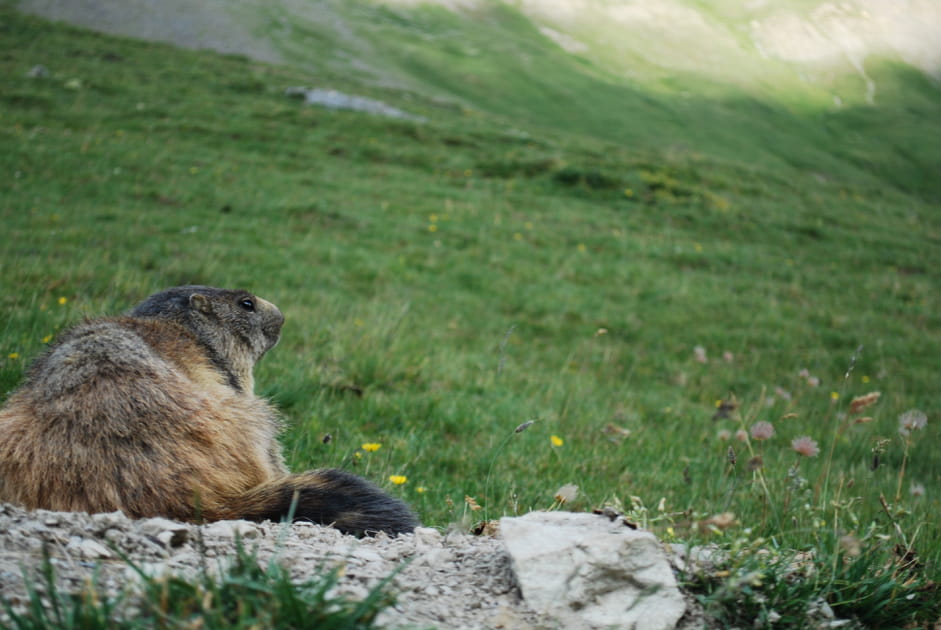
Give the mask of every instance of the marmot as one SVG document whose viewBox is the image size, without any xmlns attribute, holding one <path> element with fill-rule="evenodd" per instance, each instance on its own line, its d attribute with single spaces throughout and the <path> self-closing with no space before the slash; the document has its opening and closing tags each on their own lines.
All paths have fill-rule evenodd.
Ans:
<svg viewBox="0 0 941 630">
<path fill-rule="evenodd" d="M 339 470 L 317 470 L 293 475 L 286 469 L 277 437 L 280 417 L 270 404 L 254 395 L 253 365 L 278 342 L 284 318 L 277 306 L 245 291 L 186 285 L 154 294 L 125 316 L 87 321 L 64 333 L 29 369 L 25 381 L 0 410 L 0 499 L 34 509 L 97 512 L 120 510 L 133 518 L 160 516 L 190 521 L 231 519 L 278 520 L 289 516 L 333 526 L 344 532 L 361 535 L 383 531 L 392 534 L 411 531 L 418 523 L 408 507 L 364 479 Z"/>
</svg>

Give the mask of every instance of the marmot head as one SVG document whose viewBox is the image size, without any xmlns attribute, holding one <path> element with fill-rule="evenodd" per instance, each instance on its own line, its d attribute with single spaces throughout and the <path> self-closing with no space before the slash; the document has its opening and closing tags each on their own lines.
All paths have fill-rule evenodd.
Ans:
<svg viewBox="0 0 941 630">
<path fill-rule="evenodd" d="M 275 305 L 244 290 L 231 290 L 195 285 L 188 285 L 169 289 L 152 295 L 130 312 L 131 316 L 164 318 L 181 324 L 193 331 L 202 342 L 232 358 L 233 345 L 241 346 L 240 350 L 247 351 L 254 363 L 278 343 L 284 316 Z"/>
</svg>

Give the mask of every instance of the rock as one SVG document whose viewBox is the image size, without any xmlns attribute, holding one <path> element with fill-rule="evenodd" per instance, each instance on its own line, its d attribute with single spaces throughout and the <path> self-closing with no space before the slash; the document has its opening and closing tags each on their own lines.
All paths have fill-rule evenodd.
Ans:
<svg viewBox="0 0 941 630">
<path fill-rule="evenodd" d="M 285 95 L 294 98 L 302 98 L 307 105 L 317 105 L 329 109 L 358 111 L 388 117 L 409 120 L 416 122 L 426 122 L 426 118 L 405 112 L 380 101 L 358 96 L 351 96 L 335 90 L 294 86 L 285 89 Z"/>
<path fill-rule="evenodd" d="M 183 544 L 188 539 L 190 531 L 190 526 L 184 523 L 179 522 L 160 517 L 153 517 L 145 520 L 139 523 L 137 528 L 139 532 L 145 535 L 150 536 L 161 542 L 165 547 L 177 547 Z"/>
<path fill-rule="evenodd" d="M 709 573 L 714 572 L 728 563 L 728 552 L 722 550 L 716 545 L 695 546 L 691 548 L 684 544 L 670 544 L 668 550 L 671 563 L 678 571 L 685 573 Z"/>
<path fill-rule="evenodd" d="M 440 545 L 443 537 L 441 533 L 436 529 L 428 527 L 419 527 L 412 531 L 417 545 Z"/>
<path fill-rule="evenodd" d="M 25 76 L 29 78 L 47 78 L 50 74 L 49 70 L 43 65 L 39 64 L 34 66 L 27 72 Z"/>
<path fill-rule="evenodd" d="M 513 569 L 525 600 L 533 609 L 556 618 L 562 627 L 583 629 L 610 628 L 640 630 L 666 630 L 675 628 L 687 608 L 665 554 L 653 533 L 629 529 L 621 518 L 612 521 L 603 516 L 583 513 L 553 512 L 534 512 L 521 517 L 500 519 L 501 536 L 511 557 Z"/>
<path fill-rule="evenodd" d="M 60 524 L 60 515 L 57 513 L 51 512 L 44 515 L 44 517 L 42 521 L 44 525 L 49 526 L 55 526 Z"/>
<path fill-rule="evenodd" d="M 363 547 L 358 547 L 351 552 L 349 558 L 352 562 L 366 564 L 382 564 L 383 559 L 380 553 L 371 549 Z"/>
<path fill-rule="evenodd" d="M 447 563 L 452 561 L 452 550 L 441 547 L 435 547 L 433 548 L 428 548 L 416 554 L 413 561 L 417 566 L 432 567 L 439 567 L 443 566 Z"/>
<path fill-rule="evenodd" d="M 237 537 L 244 539 L 250 539 L 258 536 L 258 530 L 256 524 L 249 521 L 241 520 L 229 520 L 227 521 L 218 521 L 205 526 L 202 529 L 203 535 L 208 538 L 217 538 L 227 540 L 233 540 Z"/>
<path fill-rule="evenodd" d="M 72 550 L 77 555 L 81 558 L 88 560 L 105 559 L 113 557 L 112 552 L 106 547 L 94 540 L 90 539 L 76 539 L 69 543 L 67 548 Z"/>
<path fill-rule="evenodd" d="M 806 619 L 808 626 L 814 630 L 820 630 L 832 628 L 839 628 L 850 623 L 850 620 L 838 620 L 834 612 L 828 603 L 822 597 L 809 602 L 806 612 Z"/>
<path fill-rule="evenodd" d="M 97 532 L 104 532 L 110 529 L 124 528 L 129 525 L 130 520 L 122 511 L 114 511 L 114 512 L 91 514 L 91 521 L 94 525 Z"/>
</svg>

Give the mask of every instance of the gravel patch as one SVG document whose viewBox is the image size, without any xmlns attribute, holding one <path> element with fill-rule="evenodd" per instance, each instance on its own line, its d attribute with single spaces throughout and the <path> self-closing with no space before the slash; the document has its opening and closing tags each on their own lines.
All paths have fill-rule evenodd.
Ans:
<svg viewBox="0 0 941 630">
<path fill-rule="evenodd" d="M 381 613 L 380 622 L 384 627 L 434 627 L 454 629 L 514 628 L 527 629 L 555 628 L 557 624 L 531 611 L 521 597 L 505 547 L 499 539 L 453 532 L 445 535 L 433 528 L 418 528 L 415 533 L 392 538 L 385 536 L 361 539 L 341 534 L 338 530 L 309 523 L 281 524 L 227 520 L 198 526 L 159 518 L 131 520 L 119 512 L 93 515 L 44 511 L 29 512 L 10 505 L 0 505 L 0 596 L 17 604 L 25 601 L 24 573 L 38 584 L 44 545 L 49 551 L 59 590 L 78 593 L 96 571 L 99 594 L 114 596 L 140 579 L 119 554 L 123 554 L 149 575 L 197 576 L 204 565 L 219 567 L 234 556 L 237 535 L 265 567 L 273 559 L 290 571 L 293 580 L 304 581 L 338 564 L 344 568 L 336 592 L 359 599 L 405 563 L 390 587 L 397 596 L 397 604 Z"/>
</svg>

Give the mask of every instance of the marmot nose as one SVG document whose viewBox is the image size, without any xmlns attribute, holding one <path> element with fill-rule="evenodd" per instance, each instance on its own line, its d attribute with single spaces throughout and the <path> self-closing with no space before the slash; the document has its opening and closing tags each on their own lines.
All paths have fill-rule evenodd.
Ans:
<svg viewBox="0 0 941 630">
<path fill-rule="evenodd" d="M 266 315 L 266 328 L 273 328 L 279 331 L 285 320 L 284 316 L 275 304 L 256 296 L 258 306 Z"/>
</svg>

